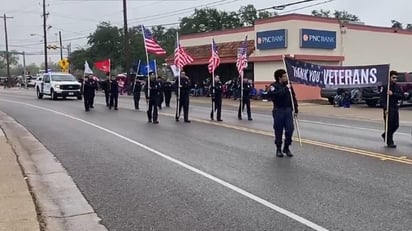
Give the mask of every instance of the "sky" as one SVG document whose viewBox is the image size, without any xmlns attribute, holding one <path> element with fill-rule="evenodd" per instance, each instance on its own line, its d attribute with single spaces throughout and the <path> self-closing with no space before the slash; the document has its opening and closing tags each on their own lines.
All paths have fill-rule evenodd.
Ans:
<svg viewBox="0 0 412 231">
<path fill-rule="evenodd" d="M 123 9 L 122 0 L 46 0 L 48 16 L 47 24 L 50 28 L 48 32 L 48 43 L 58 45 L 58 34 L 61 30 L 64 47 L 71 43 L 72 51 L 83 48 L 87 48 L 87 36 L 95 31 L 96 25 L 103 21 L 107 21 L 117 26 L 123 27 Z M 159 0 L 155 1 L 145 0 L 127 0 L 129 27 L 142 24 L 146 26 L 161 25 L 176 26 L 180 18 L 191 15 L 195 8 L 210 7 L 225 11 L 237 11 L 241 6 L 252 4 L 258 9 L 300 1 L 298 0 L 216 0 Z M 27 53 L 26 64 L 35 63 L 39 65 L 43 62 L 43 52 L 42 37 L 43 33 L 42 0 L 0 0 L 0 15 L 4 14 L 14 18 L 7 19 L 7 24 L 9 49 Z M 391 20 L 394 19 L 401 22 L 405 25 L 412 22 L 412 0 L 406 0 L 315 0 L 311 2 L 288 7 L 276 13 L 280 14 L 295 13 L 309 14 L 313 10 L 345 10 L 360 17 L 361 21 L 368 25 L 391 27 Z M 1 27 L 0 34 L 0 51 L 5 51 L 5 42 L 4 23 L 0 22 Z M 52 62 L 56 62 L 60 59 L 59 50 L 48 50 L 49 58 Z M 68 52 L 64 51 L 65 57 Z"/>
</svg>

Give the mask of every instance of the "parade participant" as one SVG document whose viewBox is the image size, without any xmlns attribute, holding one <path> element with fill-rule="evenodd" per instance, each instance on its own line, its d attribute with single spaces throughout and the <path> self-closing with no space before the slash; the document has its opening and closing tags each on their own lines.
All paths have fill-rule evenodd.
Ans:
<svg viewBox="0 0 412 231">
<path fill-rule="evenodd" d="M 248 82 L 248 80 L 249 79 L 245 78 L 243 80 L 243 96 L 241 105 L 239 105 L 238 115 L 238 119 L 241 120 L 242 120 L 242 110 L 243 112 L 245 105 L 247 112 L 248 120 L 251 121 L 253 120 L 251 114 L 251 105 L 250 107 L 251 92 L 253 88 L 252 84 Z M 240 88 L 239 90 L 241 90 Z"/>
<path fill-rule="evenodd" d="M 88 77 L 90 76 L 85 76 L 85 77 L 82 84 L 83 84 L 83 96 L 85 111 L 87 112 L 90 110 L 93 93 L 95 89 L 93 85 L 93 82 L 91 78 Z"/>
<path fill-rule="evenodd" d="M 277 69 L 274 73 L 275 82 L 271 84 L 269 89 L 268 96 L 273 102 L 273 109 L 272 113 L 273 119 L 273 126 L 275 135 L 276 155 L 278 157 L 283 157 L 284 152 L 289 158 L 293 156 L 289 148 L 292 142 L 292 138 L 294 127 L 293 116 L 297 117 L 298 110 L 298 106 L 296 98 L 295 93 L 289 82 L 288 77 L 286 71 L 282 69 Z M 282 141 L 283 131 L 285 131 L 285 138 L 283 150 L 283 153 L 281 148 L 282 146 Z"/>
<path fill-rule="evenodd" d="M 160 90 L 160 93 L 158 102 L 158 106 L 161 111 L 162 109 L 162 104 L 164 100 L 164 94 L 163 96 L 164 88 L 164 81 L 159 75 L 157 78 L 157 82 L 160 82 L 162 87 Z"/>
<path fill-rule="evenodd" d="M 190 86 L 190 82 L 189 77 L 184 73 L 186 72 L 181 72 L 180 81 L 180 91 L 179 110 L 179 116 L 181 113 L 181 111 L 183 107 L 184 117 L 184 122 L 188 123 L 192 122 L 189 119 L 189 104 Z M 180 118 L 176 118 L 177 123 L 179 119 Z"/>
<path fill-rule="evenodd" d="M 139 108 L 139 103 L 141 94 L 142 86 L 142 82 L 137 79 L 137 75 L 133 84 L 133 90 L 132 88 L 133 93 L 134 103 L 135 109 L 138 110 Z"/>
<path fill-rule="evenodd" d="M 105 98 L 106 106 L 109 107 L 110 93 L 110 76 L 108 72 L 106 76 L 107 78 L 107 79 L 101 82 L 101 86 L 105 94 Z"/>
<path fill-rule="evenodd" d="M 160 98 L 161 89 L 162 87 L 161 82 L 157 80 L 153 74 L 150 74 L 150 82 L 150 87 L 147 80 L 144 88 L 145 92 L 145 97 L 149 104 L 147 114 L 149 123 L 157 124 L 159 123 L 158 118 L 158 102 Z"/>
<path fill-rule="evenodd" d="M 212 101 L 214 101 L 215 108 L 211 110 L 215 110 L 217 113 L 217 121 L 223 121 L 221 118 L 222 100 L 223 92 L 222 83 L 221 83 L 219 75 L 216 75 L 215 78 L 214 90 L 214 95 L 212 94 Z M 213 91 L 213 87 L 211 84 L 211 91 L 212 93 Z M 213 120 L 213 117 L 210 118 Z"/>
<path fill-rule="evenodd" d="M 97 77 L 96 77 L 92 75 L 91 76 L 90 74 L 89 79 L 91 82 L 93 87 L 93 91 L 91 93 L 90 104 L 90 108 L 94 108 L 94 104 L 95 92 L 98 88 L 97 81 L 98 81 Z"/>
<path fill-rule="evenodd" d="M 114 110 L 118 110 L 118 102 L 119 88 L 118 84 L 116 80 L 116 76 L 115 78 L 114 74 L 110 80 L 110 96 L 109 109 L 111 110 L 112 107 L 114 107 Z"/>
<path fill-rule="evenodd" d="M 401 89 L 397 83 L 398 75 L 397 71 L 390 71 L 390 81 L 389 92 L 387 85 L 384 86 L 381 93 L 381 100 L 383 108 L 383 115 L 386 129 L 386 119 L 388 119 L 387 136 L 386 144 L 388 148 L 394 148 L 398 147 L 394 144 L 393 137 L 394 134 L 399 127 L 399 112 L 398 101 L 403 99 L 404 95 Z M 387 98 L 389 94 L 389 108 L 387 108 Z M 385 132 L 381 136 L 385 141 Z"/>
<path fill-rule="evenodd" d="M 165 81 L 164 84 L 164 91 L 165 103 L 166 107 L 170 107 L 170 103 L 173 87 L 171 82 L 167 81 Z"/>
</svg>

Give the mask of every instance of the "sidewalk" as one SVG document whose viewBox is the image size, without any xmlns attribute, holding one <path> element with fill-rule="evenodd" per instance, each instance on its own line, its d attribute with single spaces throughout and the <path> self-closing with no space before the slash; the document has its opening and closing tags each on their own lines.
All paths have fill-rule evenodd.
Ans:
<svg viewBox="0 0 412 231">
<path fill-rule="evenodd" d="M 32 197 L 29 190 L 21 169 L 17 161 L 17 157 L 8 142 L 3 130 L 0 129 L 0 231 L 35 231 L 40 230 L 39 223 L 37 219 L 37 215 Z"/>
</svg>

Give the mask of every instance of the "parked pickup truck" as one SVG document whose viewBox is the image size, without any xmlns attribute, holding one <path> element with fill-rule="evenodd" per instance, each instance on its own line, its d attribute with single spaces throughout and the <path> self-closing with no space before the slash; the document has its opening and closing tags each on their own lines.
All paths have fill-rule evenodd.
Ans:
<svg viewBox="0 0 412 231">
<path fill-rule="evenodd" d="M 42 79 L 40 83 L 36 84 L 36 88 L 37 98 L 41 100 L 44 95 L 51 95 L 52 100 L 56 100 L 58 97 L 62 97 L 64 99 L 67 97 L 77 97 L 78 100 L 82 99 L 81 92 L 81 85 L 74 76 L 69 73 L 50 72 L 48 73 L 44 73 Z"/>
<path fill-rule="evenodd" d="M 377 105 L 381 105 L 380 98 L 381 86 L 374 87 L 368 87 L 360 88 L 360 96 L 361 100 L 365 102 L 369 107 L 376 107 Z M 404 99 L 399 103 L 401 104 L 406 103 L 412 103 L 412 73 L 398 73 L 398 80 L 397 82 L 403 91 L 405 95 Z M 334 104 L 334 100 L 333 100 L 337 93 L 337 89 L 329 88 L 321 88 L 321 98 L 327 98 L 330 104 Z"/>
</svg>

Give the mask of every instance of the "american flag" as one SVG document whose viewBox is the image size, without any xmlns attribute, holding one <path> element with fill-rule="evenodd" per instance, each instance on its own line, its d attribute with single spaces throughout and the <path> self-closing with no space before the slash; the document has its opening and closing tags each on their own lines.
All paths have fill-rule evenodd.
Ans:
<svg viewBox="0 0 412 231">
<path fill-rule="evenodd" d="M 248 67 L 247 52 L 247 37 L 246 35 L 245 39 L 242 44 L 241 48 L 240 49 L 239 47 L 240 51 L 238 54 L 237 61 L 236 63 L 237 69 L 240 75 L 244 74 L 243 73 L 243 70 Z"/>
<path fill-rule="evenodd" d="M 179 40 L 177 43 L 177 46 L 175 50 L 174 59 L 174 63 L 177 67 L 181 69 L 186 65 L 192 63 L 194 60 L 190 55 L 186 53 L 183 47 L 181 47 Z"/>
<path fill-rule="evenodd" d="M 218 48 L 213 38 L 212 40 L 212 47 L 211 56 L 209 60 L 209 66 L 208 64 L 209 73 L 213 73 L 220 64 L 220 58 L 218 52 Z"/>
<path fill-rule="evenodd" d="M 143 34 L 146 48 L 147 52 L 150 53 L 158 55 L 165 55 L 166 53 L 166 52 L 157 42 L 150 31 L 150 30 L 147 29 L 142 25 Z"/>
</svg>

